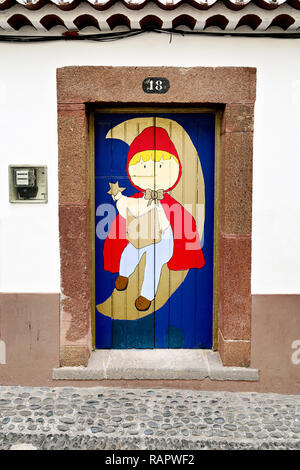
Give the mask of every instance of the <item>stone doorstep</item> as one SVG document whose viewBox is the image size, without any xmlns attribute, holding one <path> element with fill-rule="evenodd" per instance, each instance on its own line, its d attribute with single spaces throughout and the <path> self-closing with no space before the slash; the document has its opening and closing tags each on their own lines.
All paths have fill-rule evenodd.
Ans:
<svg viewBox="0 0 300 470">
<path fill-rule="evenodd" d="M 245 367 L 224 367 L 218 352 L 214 352 L 210 350 L 182 349 L 165 349 L 141 350 L 132 349 L 128 350 L 97 350 L 92 353 L 87 366 L 53 368 L 53 380 L 102 380 L 107 379 L 112 380 L 116 379 L 139 380 L 145 379 L 186 380 L 202 380 L 206 378 L 213 380 L 227 380 L 258 381 L 259 377 L 258 370 Z"/>
</svg>

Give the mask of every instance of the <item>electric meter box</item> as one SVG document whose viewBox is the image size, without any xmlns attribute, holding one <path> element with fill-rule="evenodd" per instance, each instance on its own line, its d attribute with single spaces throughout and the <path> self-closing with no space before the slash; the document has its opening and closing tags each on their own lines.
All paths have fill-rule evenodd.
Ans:
<svg viewBox="0 0 300 470">
<path fill-rule="evenodd" d="M 19 165 L 9 165 L 9 198 L 11 203 L 48 203 L 47 177 L 47 166 Z"/>
</svg>

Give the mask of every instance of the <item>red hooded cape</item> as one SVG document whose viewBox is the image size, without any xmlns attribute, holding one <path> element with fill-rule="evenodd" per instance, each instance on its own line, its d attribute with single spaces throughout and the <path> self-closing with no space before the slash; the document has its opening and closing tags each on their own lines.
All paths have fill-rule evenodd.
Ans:
<svg viewBox="0 0 300 470">
<path fill-rule="evenodd" d="M 193 268 L 202 268 L 205 263 L 203 254 L 200 243 L 195 221 L 191 214 L 180 204 L 168 194 L 165 194 L 162 202 L 161 202 L 171 226 L 174 235 L 174 248 L 172 257 L 168 263 L 168 268 L 175 271 Z M 119 213 L 112 224 L 108 235 L 105 241 L 103 253 L 104 261 L 104 269 L 111 272 L 119 272 L 120 261 L 122 253 L 129 242 L 126 237 L 126 221 Z M 137 193 L 130 197 L 140 198 L 145 195 L 142 193 Z M 176 226 L 175 231 L 175 218 L 180 221 L 181 227 Z M 178 239 L 176 233 L 183 234 Z"/>
</svg>

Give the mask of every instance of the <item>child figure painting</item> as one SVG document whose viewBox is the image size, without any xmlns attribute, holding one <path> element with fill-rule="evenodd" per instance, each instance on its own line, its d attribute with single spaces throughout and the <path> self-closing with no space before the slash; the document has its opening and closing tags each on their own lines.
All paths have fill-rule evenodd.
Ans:
<svg viewBox="0 0 300 470">
<path fill-rule="evenodd" d="M 126 291 L 130 278 L 144 256 L 145 264 L 141 289 L 136 298 L 134 304 L 137 311 L 146 312 L 150 307 L 157 293 L 161 277 L 162 270 L 165 265 L 172 271 L 183 271 L 195 268 L 199 269 L 204 266 L 205 262 L 196 223 L 191 213 L 169 194 L 178 184 L 182 176 L 182 166 L 180 157 L 166 129 L 156 126 L 149 126 L 137 135 L 130 145 L 127 157 L 127 173 L 130 183 L 138 191 L 129 197 L 126 194 L 126 188 L 120 187 L 118 181 L 108 183 L 110 187 L 108 192 L 116 204 L 118 215 L 112 224 L 103 248 L 104 270 L 119 274 L 115 281 L 115 290 Z"/>
</svg>

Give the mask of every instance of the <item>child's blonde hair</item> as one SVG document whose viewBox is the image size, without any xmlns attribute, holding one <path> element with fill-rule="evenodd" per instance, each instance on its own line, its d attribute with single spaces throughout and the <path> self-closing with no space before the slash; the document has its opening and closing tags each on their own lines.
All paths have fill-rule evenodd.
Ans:
<svg viewBox="0 0 300 470">
<path fill-rule="evenodd" d="M 178 158 L 170 153 L 166 151 L 158 150 L 144 150 L 146 151 L 139 152 L 134 155 L 131 159 L 129 163 L 129 166 L 134 165 L 138 163 L 142 160 L 143 162 L 147 162 L 151 159 L 153 161 L 157 162 L 161 161 L 161 159 L 165 160 L 169 160 L 172 158 L 179 164 Z"/>
</svg>

